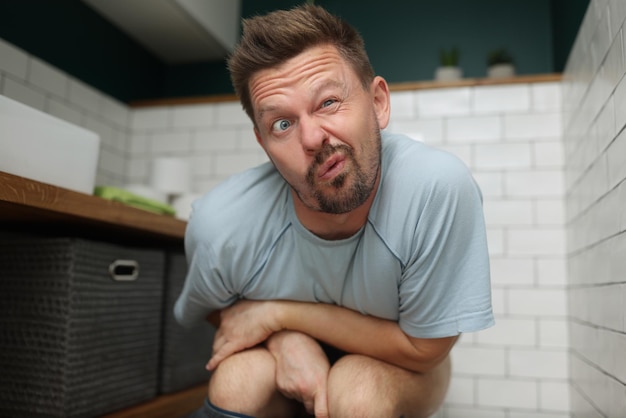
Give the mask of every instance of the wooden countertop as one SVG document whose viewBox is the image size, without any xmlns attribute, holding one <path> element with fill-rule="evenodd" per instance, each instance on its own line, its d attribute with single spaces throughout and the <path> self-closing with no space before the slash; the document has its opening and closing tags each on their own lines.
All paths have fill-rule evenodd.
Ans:
<svg viewBox="0 0 626 418">
<path fill-rule="evenodd" d="M 139 242 L 155 245 L 173 244 L 182 245 L 186 226 L 186 222 L 170 216 L 165 216 L 131 207 L 120 203 L 58 187 L 0 171 L 0 223 L 4 227 L 36 232 L 52 232 L 134 243 Z"/>
</svg>

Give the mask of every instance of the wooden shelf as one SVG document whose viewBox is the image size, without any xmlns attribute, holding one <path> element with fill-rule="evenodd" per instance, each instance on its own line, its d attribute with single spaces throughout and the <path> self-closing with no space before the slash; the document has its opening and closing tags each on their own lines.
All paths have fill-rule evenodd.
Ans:
<svg viewBox="0 0 626 418">
<path fill-rule="evenodd" d="M 182 245 L 186 226 L 186 222 L 170 216 L 165 216 L 131 207 L 120 203 L 58 187 L 0 171 L 0 221 L 4 227 L 17 227 L 23 230 L 59 232 L 125 242 L 140 242 L 161 246 L 165 244 Z"/>
<path fill-rule="evenodd" d="M 391 83 L 389 86 L 390 91 L 403 91 L 448 88 L 486 86 L 547 82 L 558 82 L 562 80 L 562 75 L 557 73 L 552 74 L 523 75 L 506 78 L 465 78 L 453 81 L 436 81 L 434 80 L 428 81 L 397 83 Z"/>
<path fill-rule="evenodd" d="M 148 402 L 104 416 L 103 418 L 143 418 L 147 417 L 154 418 L 181 418 L 193 412 L 201 407 L 207 395 L 207 384 L 204 384 L 179 392 L 171 394 L 162 395 Z"/>
<path fill-rule="evenodd" d="M 446 82 L 432 80 L 390 83 L 389 86 L 390 91 L 404 91 L 447 88 L 514 84 L 529 83 L 552 82 L 558 82 L 562 80 L 562 74 L 558 73 L 544 74 L 519 75 L 508 78 L 465 78 L 454 81 L 444 81 Z M 198 96 L 144 100 L 136 101 L 129 103 L 130 107 L 135 108 L 162 106 L 166 106 L 189 105 L 238 101 L 238 97 L 234 94 Z"/>
</svg>

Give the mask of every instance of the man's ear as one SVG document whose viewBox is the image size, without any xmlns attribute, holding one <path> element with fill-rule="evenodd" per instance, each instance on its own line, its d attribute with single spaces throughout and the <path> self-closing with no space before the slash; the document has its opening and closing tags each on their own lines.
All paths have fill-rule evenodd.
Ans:
<svg viewBox="0 0 626 418">
<path fill-rule="evenodd" d="M 386 128 L 389 122 L 390 116 L 390 95 L 388 86 L 385 79 L 379 76 L 376 76 L 371 83 L 371 91 L 373 99 L 374 108 L 380 129 Z"/>
</svg>

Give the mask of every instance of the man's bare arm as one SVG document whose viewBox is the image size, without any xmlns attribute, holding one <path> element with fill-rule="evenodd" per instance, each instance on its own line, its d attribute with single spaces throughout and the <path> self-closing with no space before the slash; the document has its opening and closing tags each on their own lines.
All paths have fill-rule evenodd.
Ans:
<svg viewBox="0 0 626 418">
<path fill-rule="evenodd" d="M 428 372 L 446 358 L 458 336 L 432 339 L 413 338 L 404 333 L 396 322 L 365 315 L 346 308 L 328 304 L 286 301 L 242 301 L 222 311 L 221 316 L 221 326 L 215 338 L 213 356 L 208 365 L 210 369 L 215 367 L 225 358 L 232 354 L 265 341 L 272 333 L 284 330 L 298 331 L 350 353 L 366 355 L 415 372 Z"/>
</svg>

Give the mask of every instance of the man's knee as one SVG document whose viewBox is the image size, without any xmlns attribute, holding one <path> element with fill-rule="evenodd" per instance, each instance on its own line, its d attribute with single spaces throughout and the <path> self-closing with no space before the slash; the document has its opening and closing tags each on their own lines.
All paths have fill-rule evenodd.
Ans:
<svg viewBox="0 0 626 418">
<path fill-rule="evenodd" d="M 379 363 L 363 356 L 355 355 L 347 355 L 338 361 L 331 369 L 328 382 L 328 397 L 330 416 L 381 417 L 391 417 L 396 416 L 398 404 L 397 393 L 394 392 L 395 385 L 389 383 L 387 374 L 381 372 L 380 368 L 375 366 Z"/>
<path fill-rule="evenodd" d="M 427 417 L 432 415 L 440 406 L 445 396 L 449 380 L 450 370 L 450 364 L 448 359 L 428 374 L 413 373 L 380 361 L 368 357 L 356 355 L 347 355 L 338 361 L 331 369 L 328 384 L 328 397 L 330 416 L 387 417 Z"/>
<path fill-rule="evenodd" d="M 251 415 L 257 414 L 259 410 L 269 404 L 276 391 L 275 384 L 275 363 L 273 357 L 267 350 L 260 348 L 253 348 L 233 355 L 222 361 L 211 377 L 208 390 L 208 396 L 212 404 L 226 410 Z"/>
</svg>

